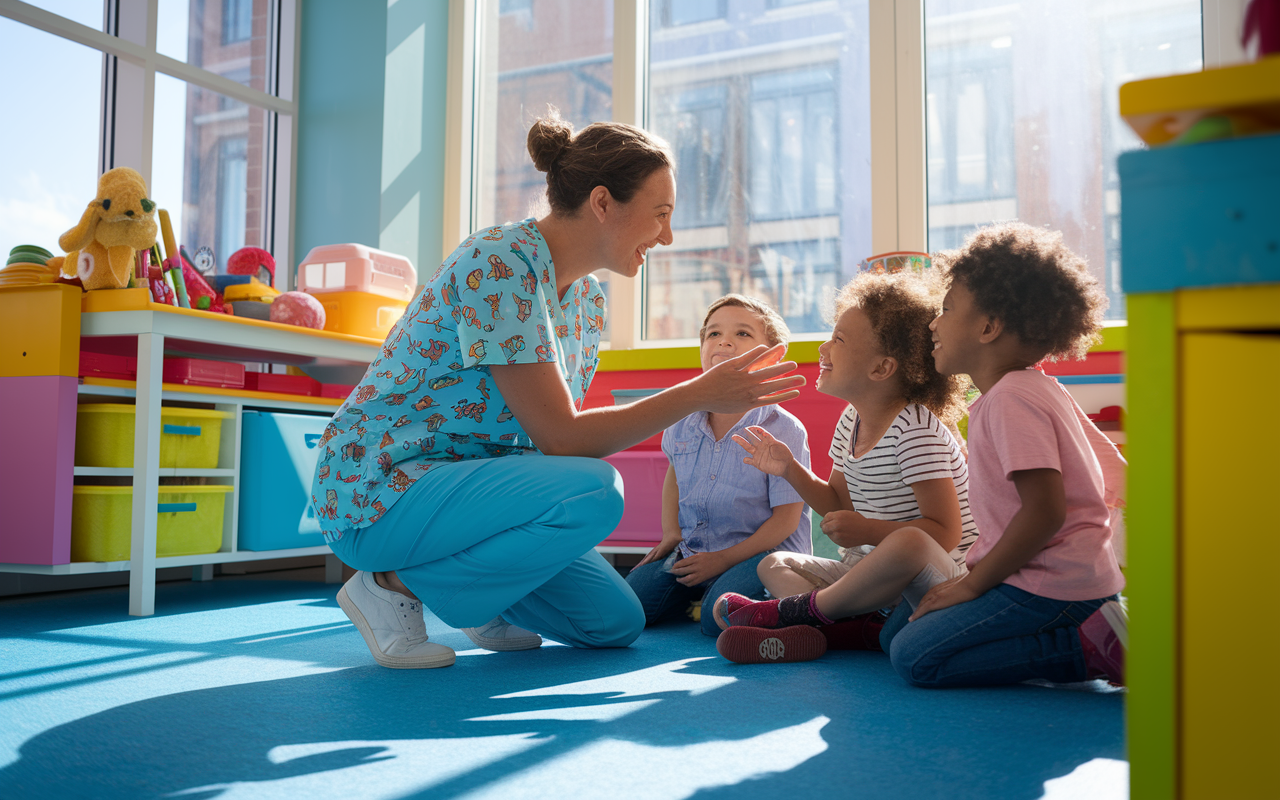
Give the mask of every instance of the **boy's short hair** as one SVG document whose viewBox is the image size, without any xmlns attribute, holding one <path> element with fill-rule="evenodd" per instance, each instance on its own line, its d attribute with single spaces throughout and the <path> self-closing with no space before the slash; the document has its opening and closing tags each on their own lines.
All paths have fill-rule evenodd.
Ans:
<svg viewBox="0 0 1280 800">
<path fill-rule="evenodd" d="M 700 343 L 705 341 L 706 329 L 713 312 L 727 306 L 741 307 L 755 314 L 761 319 L 769 345 L 788 344 L 790 332 L 788 326 L 780 315 L 761 300 L 734 293 L 723 296 L 712 302 L 705 315 L 699 334 Z"/>
<path fill-rule="evenodd" d="M 936 270 L 928 269 L 923 274 L 910 271 L 887 274 L 864 272 L 856 276 L 840 290 L 835 300 L 835 320 L 850 308 L 859 308 L 866 315 L 880 351 L 898 362 L 897 374 L 905 401 L 925 406 L 949 428 L 964 415 L 965 407 L 965 383 L 957 376 L 940 374 L 934 365 L 932 336 L 929 325 L 936 316 L 941 305 L 941 286 Z"/>
<path fill-rule="evenodd" d="M 1082 358 L 1098 337 L 1108 300 L 1095 277 L 1089 272 L 1086 261 L 1071 251 L 1064 243 L 1062 233 L 1015 222 L 984 227 L 970 236 L 962 248 L 937 254 L 934 264 L 944 269 L 950 281 L 963 283 L 982 313 L 1001 320 L 1007 330 L 1045 359 L 1056 360 L 1067 357 Z"/>
</svg>

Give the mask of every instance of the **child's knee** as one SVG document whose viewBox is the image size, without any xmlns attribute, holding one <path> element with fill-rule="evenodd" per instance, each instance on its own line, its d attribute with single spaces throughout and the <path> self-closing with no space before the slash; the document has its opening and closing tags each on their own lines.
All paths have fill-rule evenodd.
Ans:
<svg viewBox="0 0 1280 800">
<path fill-rule="evenodd" d="M 785 560 L 785 555 L 780 551 L 776 551 L 765 556 L 757 565 L 757 576 L 763 583 L 769 574 L 779 571 L 780 570 L 791 571 Z"/>
</svg>

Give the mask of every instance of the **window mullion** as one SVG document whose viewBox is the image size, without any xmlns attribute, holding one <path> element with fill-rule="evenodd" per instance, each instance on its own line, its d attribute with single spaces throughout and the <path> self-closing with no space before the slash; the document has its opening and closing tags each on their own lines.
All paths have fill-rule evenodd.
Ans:
<svg viewBox="0 0 1280 800">
<path fill-rule="evenodd" d="M 648 0 L 614 0 L 614 37 L 612 97 L 613 120 L 642 127 L 646 125 Z M 610 345 L 611 349 L 629 349 L 639 345 L 643 335 L 643 313 L 641 280 L 611 274 L 609 281 Z"/>
</svg>

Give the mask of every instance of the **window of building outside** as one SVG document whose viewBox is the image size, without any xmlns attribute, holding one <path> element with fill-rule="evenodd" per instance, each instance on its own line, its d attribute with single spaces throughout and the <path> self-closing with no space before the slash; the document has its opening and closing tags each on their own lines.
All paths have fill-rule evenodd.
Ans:
<svg viewBox="0 0 1280 800">
<path fill-rule="evenodd" d="M 549 211 L 545 198 L 546 174 L 536 171 L 527 150 L 527 132 L 533 121 L 553 106 L 578 130 L 590 123 L 612 119 L 613 0 L 540 0 L 533 2 L 505 1 L 489 5 L 493 17 L 481 21 L 483 41 L 478 98 L 476 229 L 544 215 Z M 608 297 L 609 273 L 603 270 L 596 273 Z M 608 324 L 603 337 L 608 339 Z"/>
<path fill-rule="evenodd" d="M 663 0 L 650 5 L 649 128 L 672 143 L 677 159 L 677 207 L 673 219 L 674 245 L 651 251 L 644 274 L 644 336 L 649 340 L 695 339 L 708 303 L 725 293 L 738 292 L 766 300 L 782 314 L 794 334 L 823 334 L 831 329 L 825 313 L 835 290 L 857 272 L 859 262 L 871 254 L 871 237 L 868 3 L 864 0 L 828 0 L 824 2 L 690 3 Z M 683 25 L 721 18 L 721 25 Z"/>
<path fill-rule="evenodd" d="M 1090 0 L 1066 4 L 1051 0 L 926 0 L 925 7 L 926 113 L 929 250 L 959 247 L 967 235 L 984 224 L 1015 219 L 1061 231 L 1068 246 L 1086 259 L 1110 297 L 1109 320 L 1126 316 L 1120 278 L 1118 154 L 1143 145 L 1118 115 L 1118 93 L 1121 83 L 1154 76 L 1202 69 L 1201 6 L 1199 0 Z"/>
</svg>

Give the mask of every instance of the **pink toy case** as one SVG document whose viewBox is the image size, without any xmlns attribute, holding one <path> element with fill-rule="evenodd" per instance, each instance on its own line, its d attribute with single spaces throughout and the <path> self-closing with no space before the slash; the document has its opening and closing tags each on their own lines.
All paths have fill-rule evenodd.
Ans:
<svg viewBox="0 0 1280 800">
<path fill-rule="evenodd" d="M 297 271 L 297 289 L 313 295 L 337 292 L 364 292 L 392 298 L 404 302 L 411 299 L 416 289 L 416 271 L 409 260 L 405 257 L 357 244 L 335 244 L 314 247 L 300 264 Z"/>
</svg>

